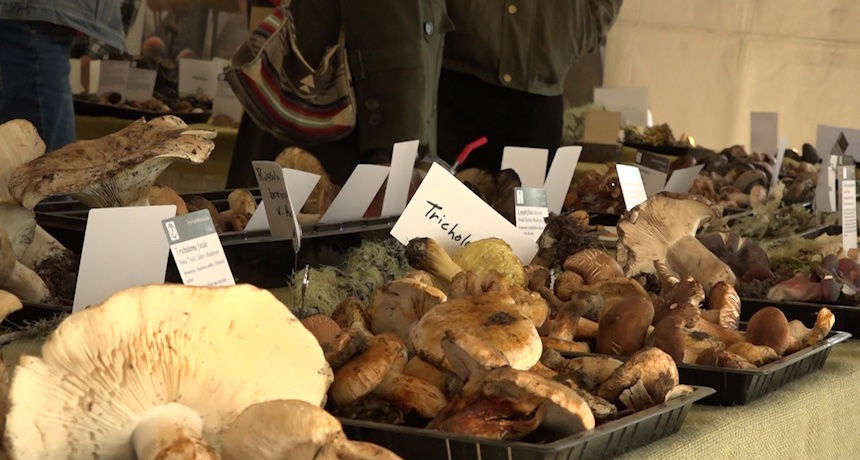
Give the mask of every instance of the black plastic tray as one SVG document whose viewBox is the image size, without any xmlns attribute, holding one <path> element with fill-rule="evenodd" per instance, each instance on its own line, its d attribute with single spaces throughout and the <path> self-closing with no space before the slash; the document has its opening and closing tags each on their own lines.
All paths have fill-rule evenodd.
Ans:
<svg viewBox="0 0 860 460">
<path fill-rule="evenodd" d="M 592 430 L 545 444 L 490 440 L 417 428 L 346 419 L 340 419 L 348 439 L 375 443 L 387 448 L 407 460 L 547 460 L 554 459 L 583 460 L 611 458 L 670 435 L 678 431 L 693 403 L 714 393 L 713 389 L 705 387 L 695 387 L 694 392 L 648 409 L 599 426 Z"/>
<path fill-rule="evenodd" d="M 167 111 L 169 112 L 155 112 L 127 107 L 104 104 L 94 102 L 75 98 L 74 103 L 75 114 L 87 116 L 110 117 L 132 120 L 143 118 L 150 119 L 166 115 L 172 115 L 178 117 L 188 124 L 201 123 L 206 123 L 211 115 L 211 111 L 207 111 L 200 113 Z"/>
<path fill-rule="evenodd" d="M 860 306 L 832 305 L 820 303 L 781 301 L 774 301 L 766 299 L 742 298 L 741 315 L 741 320 L 746 321 L 756 312 L 768 306 L 773 306 L 778 308 L 784 313 L 788 320 L 799 320 L 808 325 L 814 323 L 818 311 L 823 307 L 830 309 L 835 314 L 835 323 L 833 329 L 847 332 L 856 337 L 860 337 Z"/>
</svg>

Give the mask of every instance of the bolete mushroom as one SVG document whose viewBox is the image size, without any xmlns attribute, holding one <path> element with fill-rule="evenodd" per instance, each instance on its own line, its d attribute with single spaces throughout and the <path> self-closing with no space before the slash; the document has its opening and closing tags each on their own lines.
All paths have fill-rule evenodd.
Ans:
<svg viewBox="0 0 860 460">
<path fill-rule="evenodd" d="M 643 348 L 654 314 L 654 309 L 651 301 L 644 297 L 630 297 L 620 302 L 608 310 L 600 320 L 597 335 L 596 349 L 597 353 L 629 356 Z"/>
<path fill-rule="evenodd" d="M 770 347 L 779 355 L 783 355 L 790 343 L 790 334 L 788 321 L 782 311 L 774 307 L 765 307 L 757 312 L 750 318 L 745 335 L 747 341 L 755 345 L 764 345 Z"/>
<path fill-rule="evenodd" d="M 660 403 L 666 400 L 666 396 L 678 383 L 678 371 L 675 363 L 671 356 L 656 347 L 638 351 L 634 354 L 621 366 L 612 373 L 598 388 L 597 396 L 612 402 L 618 402 L 621 394 L 641 381 L 645 391 L 653 402 Z"/>
<path fill-rule="evenodd" d="M 117 293 L 101 304 L 73 314 L 64 320 L 43 345 L 41 357 L 23 356 L 14 375 L 9 398 L 11 407 L 7 420 L 6 445 L 13 458 L 167 458 L 169 449 L 182 446 L 209 453 L 207 446 L 218 451 L 222 432 L 249 405 L 275 399 L 299 399 L 314 405 L 323 404 L 332 373 L 316 340 L 271 293 L 247 285 L 219 288 L 160 285 L 134 288 Z M 210 455 L 184 458 L 217 458 Z"/>
<path fill-rule="evenodd" d="M 256 210 L 256 201 L 251 193 L 244 189 L 234 189 L 228 196 L 228 201 L 231 218 L 231 224 L 234 231 L 243 232 L 251 217 Z"/>
<path fill-rule="evenodd" d="M 341 327 L 336 322 L 326 315 L 319 314 L 315 314 L 302 319 L 301 322 L 304 327 L 310 331 L 321 345 L 328 343 L 335 339 L 341 331 Z"/>
<path fill-rule="evenodd" d="M 39 157 L 16 169 L 9 182 L 9 190 L 12 196 L 30 210 L 47 196 L 70 194 L 90 207 L 120 207 L 146 204 L 148 192 L 160 173 L 177 159 L 199 164 L 207 160 L 214 147 L 215 132 L 191 129 L 179 118 L 167 115 L 148 121 L 141 119 L 136 121 L 119 131 L 98 139 L 81 141 L 69 144 L 47 155 Z"/>
<path fill-rule="evenodd" d="M 564 261 L 563 267 L 565 271 L 571 271 L 581 276 L 586 284 L 592 284 L 603 281 L 624 276 L 624 272 L 620 265 L 610 256 L 605 251 L 598 249 L 586 249 L 570 256 Z"/>
<path fill-rule="evenodd" d="M 399 336 L 403 341 L 408 343 L 410 331 L 413 325 L 435 306 L 447 300 L 447 296 L 437 288 L 412 279 L 399 279 L 391 282 L 379 288 L 372 298 L 369 312 L 371 320 L 371 331 L 376 334 L 391 332 Z"/>
<path fill-rule="evenodd" d="M 653 261 L 658 260 L 664 261 L 669 268 L 682 277 L 691 276 L 700 282 L 707 292 L 720 280 L 735 285 L 736 278 L 730 267 L 724 263 L 696 239 L 696 232 L 702 221 L 721 216 L 721 209 L 701 196 L 683 193 L 662 192 L 634 208 L 620 219 L 617 226 L 619 238 L 617 245 L 617 259 L 627 275 L 632 276 L 641 273 L 655 273 Z"/>
<path fill-rule="evenodd" d="M 713 323 L 718 324 L 726 328 L 737 330 L 740 322 L 740 313 L 741 305 L 740 298 L 734 287 L 724 282 L 719 282 L 711 290 L 708 296 L 708 311 L 702 314 L 704 318 Z"/>
</svg>

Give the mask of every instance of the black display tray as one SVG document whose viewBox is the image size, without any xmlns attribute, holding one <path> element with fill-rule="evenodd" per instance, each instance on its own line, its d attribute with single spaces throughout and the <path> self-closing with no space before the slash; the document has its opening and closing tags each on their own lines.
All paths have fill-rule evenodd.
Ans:
<svg viewBox="0 0 860 460">
<path fill-rule="evenodd" d="M 74 103 L 75 114 L 78 115 L 104 117 L 111 117 L 123 119 L 134 120 L 141 118 L 150 119 L 166 115 L 172 115 L 181 119 L 186 123 L 190 124 L 199 123 L 206 123 L 211 115 L 211 111 L 199 113 L 185 112 L 157 112 L 99 103 L 75 98 Z"/>
<path fill-rule="evenodd" d="M 806 326 L 814 323 L 818 311 L 823 307 L 830 309 L 835 317 L 835 323 L 833 329 L 850 333 L 855 336 L 860 337 L 860 306 L 832 305 L 821 303 L 798 302 L 788 301 L 774 301 L 766 299 L 741 298 L 741 320 L 746 321 L 756 312 L 768 306 L 777 307 L 784 313 L 788 320 L 801 320 Z"/>
<path fill-rule="evenodd" d="M 545 444 L 490 440 L 424 429 L 347 419 L 340 419 L 348 439 L 370 442 L 383 446 L 407 460 L 530 460 L 575 459 L 586 460 L 611 458 L 675 433 L 680 429 L 692 404 L 712 394 L 715 390 L 705 387 L 695 387 L 692 393 L 648 409 L 599 426 L 592 430 Z"/>
</svg>

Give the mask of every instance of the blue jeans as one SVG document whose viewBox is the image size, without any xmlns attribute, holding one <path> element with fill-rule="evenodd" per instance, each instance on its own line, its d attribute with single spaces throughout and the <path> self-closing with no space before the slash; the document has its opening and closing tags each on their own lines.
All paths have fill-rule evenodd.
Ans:
<svg viewBox="0 0 860 460">
<path fill-rule="evenodd" d="M 69 80 L 70 66 L 70 48 L 74 33 L 71 29 L 43 22 L 0 20 L 0 123 L 23 117 L 35 125 L 49 152 L 75 140 L 74 108 Z"/>
</svg>

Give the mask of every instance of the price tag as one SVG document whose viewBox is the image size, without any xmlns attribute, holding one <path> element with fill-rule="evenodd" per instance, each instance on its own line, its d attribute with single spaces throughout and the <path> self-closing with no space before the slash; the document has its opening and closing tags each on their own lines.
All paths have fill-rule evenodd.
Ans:
<svg viewBox="0 0 860 460">
<path fill-rule="evenodd" d="M 545 220 L 549 214 L 547 207 L 547 195 L 545 189 L 536 188 L 519 187 L 515 189 L 515 208 L 516 224 L 517 228 L 530 238 L 535 241 L 540 237 L 546 225 Z"/>
<path fill-rule="evenodd" d="M 751 123 L 750 130 L 751 136 L 750 147 L 751 153 L 763 153 L 771 156 L 775 158 L 778 153 L 778 113 L 774 112 L 751 112 L 750 117 Z"/>
<path fill-rule="evenodd" d="M 163 220 L 162 224 L 171 252 L 180 274 L 183 284 L 191 286 L 230 286 L 235 285 L 234 279 L 210 214 L 207 210 L 201 210 L 192 213 Z"/>
<path fill-rule="evenodd" d="M 253 161 L 252 165 L 259 185 L 271 233 L 274 237 L 291 238 L 294 250 L 297 254 L 301 244 L 302 230 L 297 218 L 297 212 L 288 192 L 281 166 L 273 161 Z"/>
<path fill-rule="evenodd" d="M 629 210 L 641 203 L 647 200 L 647 196 L 641 174 L 640 169 L 634 166 L 618 164 L 616 167 L 622 192 L 627 210 Z"/>
<path fill-rule="evenodd" d="M 782 136 L 779 139 L 778 143 L 776 161 L 775 159 L 774 173 L 771 179 L 771 188 L 778 182 L 781 170 L 782 165 L 784 160 L 785 152 L 788 147 L 788 141 L 786 137 Z"/>
<path fill-rule="evenodd" d="M 320 220 L 320 224 L 331 224 L 361 220 L 389 173 L 389 167 L 376 165 L 358 164 L 343 187 Z"/>
<path fill-rule="evenodd" d="M 549 171 L 546 178 L 544 188 L 546 191 L 548 211 L 553 213 L 560 214 L 566 196 L 571 184 L 577 164 L 582 151 L 582 146 L 566 146 L 558 148 Z"/>
<path fill-rule="evenodd" d="M 674 171 L 667 181 L 663 190 L 666 191 L 676 193 L 687 193 L 693 185 L 696 178 L 704 167 L 704 165 L 698 165 L 687 168 L 679 169 Z"/>
<path fill-rule="evenodd" d="M 424 237 L 434 238 L 445 250 L 452 251 L 484 238 L 497 237 L 507 242 L 524 264 L 529 264 L 537 251 L 536 243 L 494 210 L 440 165 L 434 163 L 420 186 L 391 231 L 391 235 L 405 245 L 413 238 Z"/>
<path fill-rule="evenodd" d="M 91 209 L 89 213 L 84 238 L 73 306 L 74 312 L 103 301 L 115 293 L 128 288 L 150 284 L 164 283 L 169 250 L 161 225 L 162 220 L 176 215 L 175 205 L 157 206 Z"/>
<path fill-rule="evenodd" d="M 669 160 L 653 153 L 642 151 L 637 151 L 635 159 L 635 162 L 641 174 L 641 178 L 645 188 L 646 193 L 648 197 L 652 196 L 663 190 L 666 183 L 670 164 Z"/>
<path fill-rule="evenodd" d="M 388 217 L 398 215 L 405 209 L 408 198 L 409 190 L 412 180 L 414 166 L 418 151 L 419 143 L 418 139 L 411 141 L 395 143 L 393 147 L 392 158 L 390 169 L 388 176 L 381 213 L 381 217 Z"/>
<path fill-rule="evenodd" d="M 857 180 L 844 180 L 840 182 L 841 192 L 841 204 L 840 217 L 842 228 L 842 237 L 843 249 L 847 252 L 848 250 L 857 248 L 857 226 L 856 203 L 857 195 L 856 184 Z"/>
<path fill-rule="evenodd" d="M 544 186 L 549 151 L 547 149 L 520 147 L 511 147 L 509 146 L 504 148 L 501 166 L 501 170 L 508 169 L 513 169 L 519 177 L 522 186 L 540 188 Z"/>
</svg>

